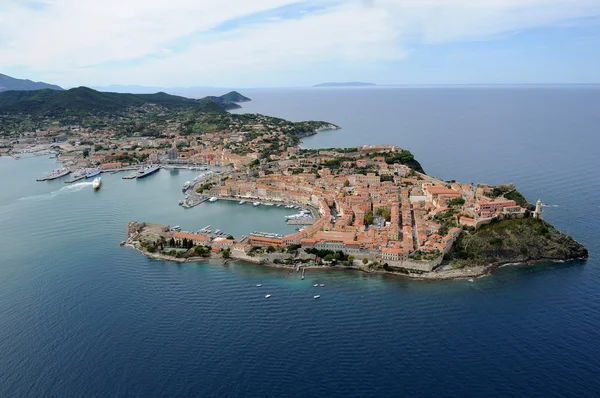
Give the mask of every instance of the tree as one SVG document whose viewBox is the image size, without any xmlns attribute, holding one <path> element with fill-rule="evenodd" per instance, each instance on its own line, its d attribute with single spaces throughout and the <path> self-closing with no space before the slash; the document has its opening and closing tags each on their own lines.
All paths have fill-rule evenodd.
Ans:
<svg viewBox="0 0 600 398">
<path fill-rule="evenodd" d="M 173 237 L 172 236 L 169 242 L 169 246 L 171 247 L 175 247 L 175 241 Z"/>
<path fill-rule="evenodd" d="M 229 248 L 227 248 L 222 251 L 222 258 L 226 259 L 230 258 L 231 252 Z"/>
<path fill-rule="evenodd" d="M 234 236 L 233 235 L 229 235 L 225 238 L 229 240 L 234 240 Z"/>
<path fill-rule="evenodd" d="M 362 261 L 362 262 L 365 266 L 368 262 L 368 259 L 367 258 L 363 258 Z"/>
<path fill-rule="evenodd" d="M 323 260 L 329 262 L 333 261 L 334 259 L 334 255 L 330 254 L 327 254 L 324 258 Z"/>
<path fill-rule="evenodd" d="M 457 197 L 450 200 L 449 205 L 450 206 L 460 206 L 464 205 L 465 201 L 466 200 L 462 197 Z"/>
<path fill-rule="evenodd" d="M 85 149 L 83 152 L 83 157 L 86 158 L 89 156 L 89 149 Z"/>
<path fill-rule="evenodd" d="M 344 185 L 344 187 L 349 187 L 350 185 L 350 184 L 349 180 L 345 180 Z"/>
<path fill-rule="evenodd" d="M 274 247 L 271 245 L 269 245 L 266 250 L 268 254 L 269 253 L 272 253 L 276 251 L 275 247 Z"/>
<path fill-rule="evenodd" d="M 366 225 L 370 225 L 373 224 L 373 218 L 374 216 L 372 211 L 369 211 L 365 216 L 364 220 Z"/>
<path fill-rule="evenodd" d="M 183 239 L 182 246 L 183 248 L 187 248 L 188 244 L 188 242 L 187 238 L 184 237 Z"/>
</svg>

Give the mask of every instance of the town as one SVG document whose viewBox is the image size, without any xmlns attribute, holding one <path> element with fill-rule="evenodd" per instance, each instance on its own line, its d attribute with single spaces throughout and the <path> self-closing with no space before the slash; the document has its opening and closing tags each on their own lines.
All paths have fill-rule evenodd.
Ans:
<svg viewBox="0 0 600 398">
<path fill-rule="evenodd" d="M 287 223 L 303 225 L 292 234 L 281 235 L 268 231 L 257 231 L 241 237 L 219 236 L 202 231 L 181 231 L 176 228 L 159 228 L 160 234 L 143 234 L 144 224 L 130 223 L 129 243 L 147 253 L 160 251 L 160 256 L 194 258 L 199 253 L 264 263 L 288 264 L 338 265 L 396 273 L 419 274 L 462 267 L 460 263 L 448 264 L 444 260 L 463 231 L 474 231 L 497 220 L 542 219 L 541 201 L 531 206 L 511 184 L 496 186 L 446 181 L 427 175 L 408 150 L 389 145 L 365 145 L 354 148 L 302 149 L 299 144 L 302 137 L 340 128 L 328 122 L 296 122 L 255 114 L 235 114 L 224 111 L 199 113 L 145 104 L 118 116 L 91 116 L 79 119 L 82 124 L 69 124 L 54 118 L 36 119 L 35 129 L 31 130 L 26 117 L 11 116 L 18 130 L 0 134 L 0 152 L 17 158 L 24 153 L 55 152 L 63 168 L 40 180 L 57 178 L 71 172 L 75 175 L 66 183 L 97 173 L 135 170 L 124 178 L 135 178 L 137 168 L 143 177 L 160 168 L 187 168 L 204 170 L 200 177 L 184 185 L 185 199 L 178 203 L 185 207 L 194 207 L 206 201 L 228 200 L 251 201 L 256 205 L 273 205 L 303 208 L 304 212 Z"/>
</svg>

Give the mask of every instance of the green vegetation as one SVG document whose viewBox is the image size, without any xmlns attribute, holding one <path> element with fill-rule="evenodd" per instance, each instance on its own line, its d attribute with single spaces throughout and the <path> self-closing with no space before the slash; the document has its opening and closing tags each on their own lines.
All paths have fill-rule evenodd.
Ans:
<svg viewBox="0 0 600 398">
<path fill-rule="evenodd" d="M 336 251 L 320 249 L 312 248 L 303 249 L 306 253 L 314 255 L 319 258 L 327 262 L 331 262 L 333 266 L 339 262 L 346 262 L 349 260 L 349 256 L 341 251 Z"/>
<path fill-rule="evenodd" d="M 391 219 L 391 212 L 390 208 L 384 207 L 386 208 L 379 208 L 376 210 L 376 214 L 382 217 L 387 221 L 390 221 Z"/>
<path fill-rule="evenodd" d="M 364 218 L 365 225 L 371 225 L 373 224 L 373 220 L 374 216 L 373 211 L 369 210 L 366 214 Z"/>
<path fill-rule="evenodd" d="M 544 259 L 568 259 L 582 257 L 587 257 L 588 253 L 584 247 L 570 237 L 561 233 L 548 223 L 541 220 L 529 218 L 511 220 L 495 221 L 474 232 L 463 231 L 454 245 L 452 251 L 444 258 L 448 261 L 464 266 L 486 265 L 486 264 Z"/>
<path fill-rule="evenodd" d="M 465 201 L 466 200 L 462 197 L 457 197 L 449 201 L 449 206 L 452 207 L 460 206 L 464 205 Z"/>
<path fill-rule="evenodd" d="M 420 163 L 415 159 L 413 154 L 407 150 L 403 149 L 399 152 L 390 152 L 374 153 L 368 156 L 374 157 L 383 156 L 387 164 L 402 164 L 407 166 L 421 173 L 425 174 L 425 173 Z"/>
<path fill-rule="evenodd" d="M 195 191 L 200 194 L 202 194 L 205 190 L 209 190 L 212 186 L 212 184 L 210 183 L 205 183 L 200 187 L 196 188 L 196 190 Z"/>
<path fill-rule="evenodd" d="M 421 261 L 419 260 L 431 261 L 437 259 L 440 255 L 441 253 L 437 250 L 429 252 L 424 252 L 420 250 L 416 250 L 410 257 L 414 260 Z"/>
<path fill-rule="evenodd" d="M 171 109 L 188 109 L 198 112 L 223 112 L 229 109 L 237 108 L 240 106 L 226 99 L 231 97 L 231 93 L 221 97 L 207 97 L 199 100 L 166 94 L 161 92 L 154 94 L 129 94 L 101 92 L 85 87 L 79 87 L 64 91 L 60 91 L 48 89 L 32 91 L 9 91 L 0 93 L 0 113 L 18 112 L 36 116 L 46 116 L 55 117 L 116 114 L 123 113 L 133 107 L 139 107 L 147 105 L 153 105 Z"/>
<path fill-rule="evenodd" d="M 512 186 L 500 186 L 494 188 L 490 196 L 494 198 L 502 196 L 508 200 L 514 200 L 516 203 L 518 205 L 525 208 L 530 208 L 533 206 L 528 203 L 525 197 Z"/>
</svg>

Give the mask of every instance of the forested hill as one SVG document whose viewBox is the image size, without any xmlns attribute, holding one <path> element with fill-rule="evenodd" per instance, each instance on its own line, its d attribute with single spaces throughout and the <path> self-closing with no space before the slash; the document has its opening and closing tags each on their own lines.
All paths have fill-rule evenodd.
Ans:
<svg viewBox="0 0 600 398">
<path fill-rule="evenodd" d="M 154 94 L 129 94 L 102 92 L 85 87 L 79 87 L 64 91 L 57 91 L 48 89 L 32 91 L 10 91 L 0 92 L 0 114 L 20 113 L 36 116 L 46 116 L 55 117 L 112 114 L 121 113 L 133 107 L 148 105 L 156 105 L 171 109 L 191 109 L 201 112 L 220 112 L 241 107 L 234 102 L 249 101 L 250 99 L 236 92 L 231 92 L 219 97 L 207 97 L 200 99 L 192 99 L 168 94 L 161 92 Z"/>
</svg>

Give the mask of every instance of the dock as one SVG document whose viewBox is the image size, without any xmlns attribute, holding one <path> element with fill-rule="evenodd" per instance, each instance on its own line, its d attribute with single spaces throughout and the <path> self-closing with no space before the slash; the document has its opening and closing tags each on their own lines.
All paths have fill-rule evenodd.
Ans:
<svg viewBox="0 0 600 398">
<path fill-rule="evenodd" d="M 67 172 L 59 174 L 52 174 L 52 173 L 45 177 L 36 179 L 38 182 L 54 180 L 65 176 L 71 173 L 71 171 L 67 171 Z"/>
<path fill-rule="evenodd" d="M 138 175 L 137 171 L 135 172 L 122 177 L 122 179 L 136 179 L 137 177 L 137 173 Z"/>
<path fill-rule="evenodd" d="M 315 219 L 288 219 L 287 222 L 288 225 L 311 225 L 315 223 Z"/>
<path fill-rule="evenodd" d="M 79 176 L 74 176 L 70 179 L 65 181 L 64 182 L 68 184 L 71 183 L 73 183 L 80 180 L 85 178 L 85 176 L 83 175 Z"/>
<path fill-rule="evenodd" d="M 199 199 L 191 198 L 187 199 L 182 206 L 182 207 L 187 208 L 191 208 L 196 206 L 208 200 L 208 197 L 203 197 Z"/>
</svg>

